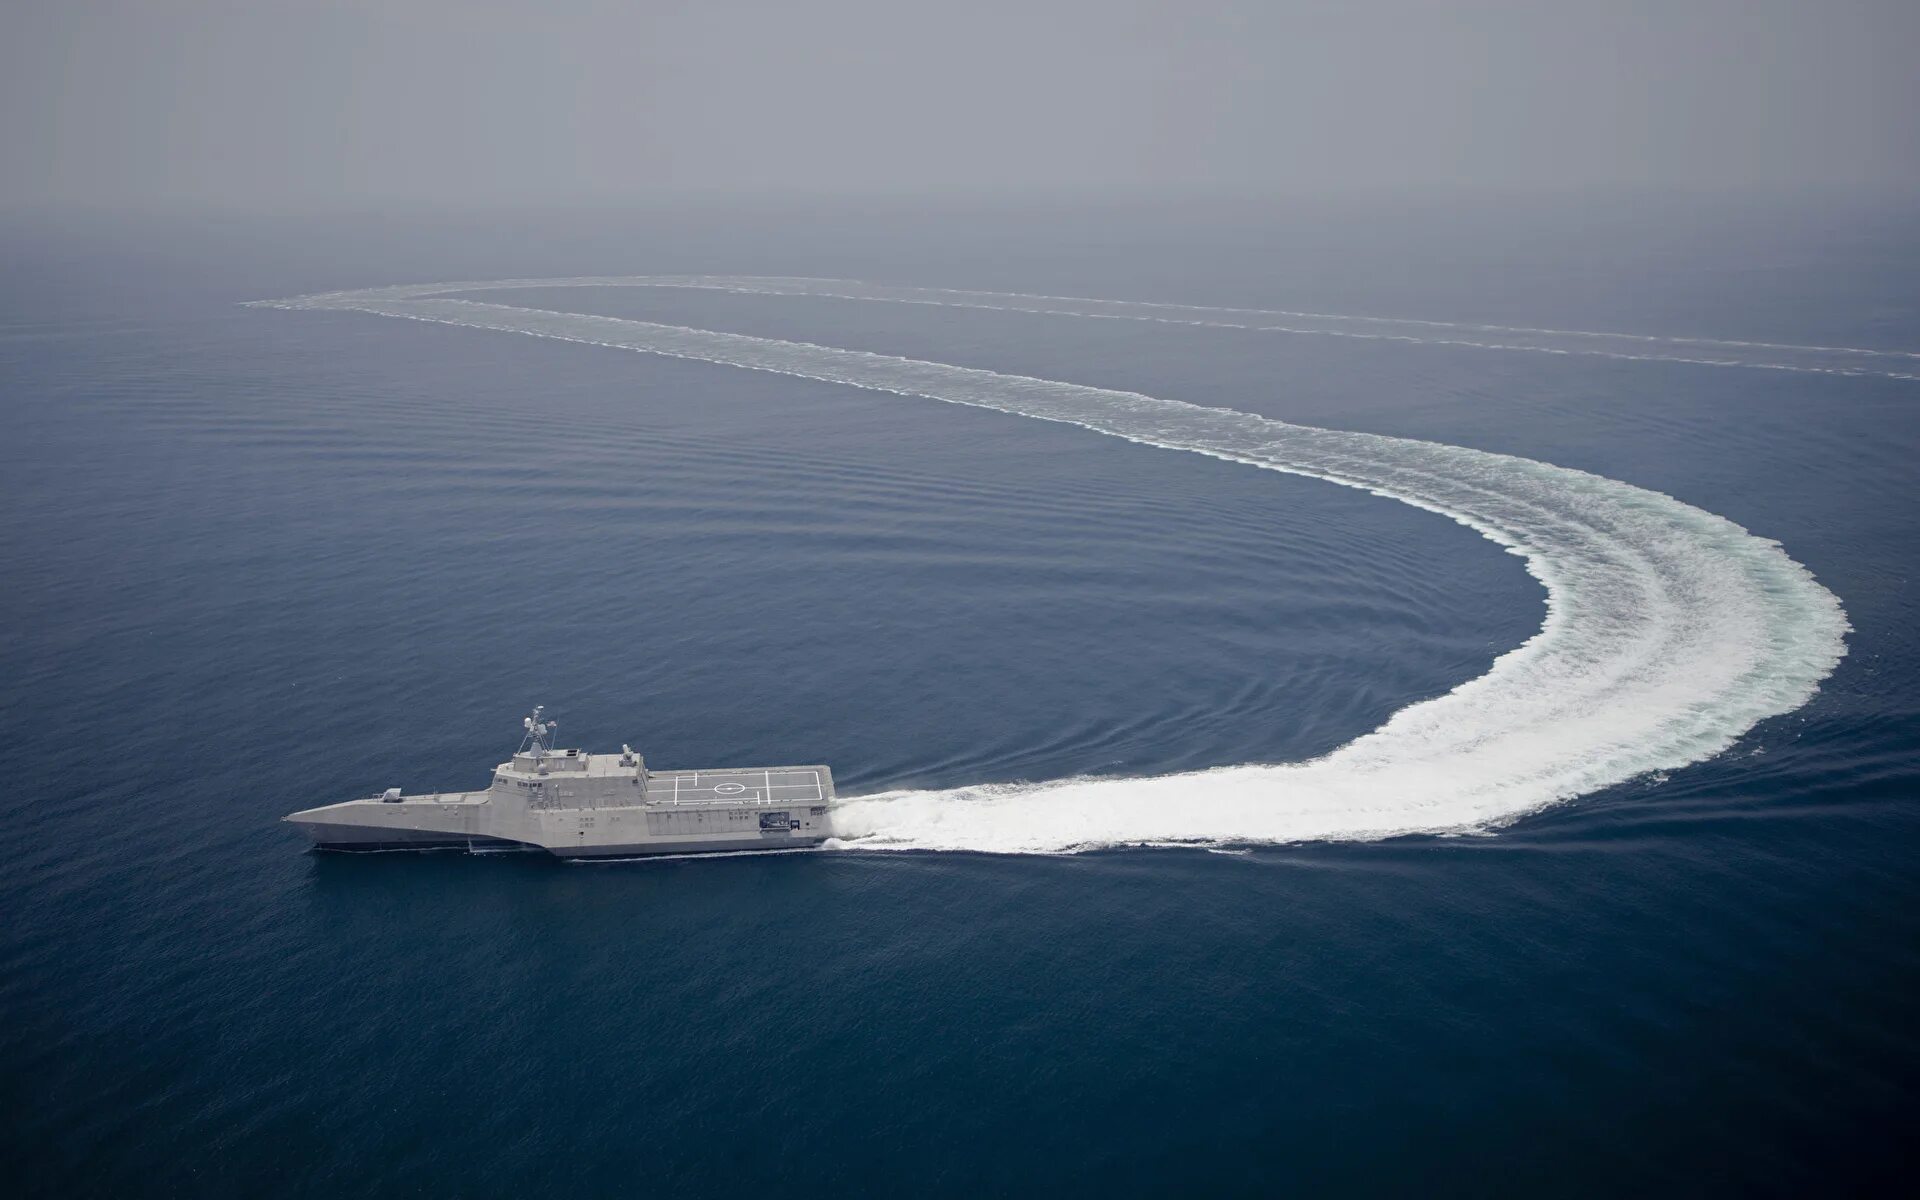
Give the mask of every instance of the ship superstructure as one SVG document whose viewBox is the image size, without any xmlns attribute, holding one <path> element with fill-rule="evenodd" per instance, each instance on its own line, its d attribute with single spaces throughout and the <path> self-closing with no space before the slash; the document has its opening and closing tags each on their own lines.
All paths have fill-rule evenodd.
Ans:
<svg viewBox="0 0 1920 1200">
<path fill-rule="evenodd" d="M 538 706 L 523 722 L 525 737 L 512 758 L 495 769 L 490 787 L 472 792 L 404 794 L 397 787 L 380 796 L 312 808 L 286 816 L 324 850 L 541 849 L 566 858 L 596 858 L 797 848 L 817 845 L 829 835 L 827 811 L 834 795 L 830 769 L 823 765 L 654 771 L 629 746 L 612 755 L 553 747 L 556 724 Z"/>
</svg>

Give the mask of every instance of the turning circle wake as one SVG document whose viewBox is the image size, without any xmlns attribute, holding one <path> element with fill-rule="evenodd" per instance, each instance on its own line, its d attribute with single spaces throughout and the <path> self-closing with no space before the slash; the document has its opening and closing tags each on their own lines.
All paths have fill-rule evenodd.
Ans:
<svg viewBox="0 0 1920 1200">
<path fill-rule="evenodd" d="M 1322 479 L 1443 513 L 1520 556 L 1548 593 L 1541 632 L 1450 693 L 1403 708 L 1379 728 L 1309 763 L 1234 766 L 1177 775 L 891 793 L 844 801 L 833 813 L 842 846 L 1052 853 L 1115 845 L 1295 842 L 1482 829 L 1649 772 L 1692 764 L 1720 753 L 1761 720 L 1800 708 L 1843 657 L 1848 626 L 1839 601 L 1776 543 L 1662 493 L 1538 461 L 1430 442 L 1316 428 L 1132 393 L 806 343 L 455 298 L 448 293 L 531 286 L 659 286 L 761 291 L 760 281 L 720 277 L 628 277 L 440 284 L 333 293 L 260 303 L 272 308 L 344 310 L 538 336 L 766 371 L 1071 424 L 1132 441 Z M 876 302 L 943 303 L 940 290 L 855 286 Z"/>
</svg>

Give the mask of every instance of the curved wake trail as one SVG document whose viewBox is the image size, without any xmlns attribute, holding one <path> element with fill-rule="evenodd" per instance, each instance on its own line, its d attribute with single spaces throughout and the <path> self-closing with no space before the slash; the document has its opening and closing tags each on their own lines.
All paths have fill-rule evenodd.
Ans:
<svg viewBox="0 0 1920 1200">
<path fill-rule="evenodd" d="M 745 294 L 842 299 L 1105 319 L 1486 350 L 1920 381 L 1920 352 L 1909 351 L 1557 329 L 1293 311 L 1233 308 L 875 284 L 849 280 L 784 277 L 720 276 L 609 276 L 481 281 L 396 287 L 302 298 L 300 303 L 355 296 L 400 299 L 473 291 L 537 288 L 632 286 L 726 291 Z"/>
<path fill-rule="evenodd" d="M 502 283 L 394 288 L 265 302 L 275 307 L 338 309 L 539 336 L 742 367 L 1073 424 L 1104 434 L 1357 487 L 1446 515 L 1518 554 L 1547 590 L 1546 620 L 1537 636 L 1496 660 L 1488 673 L 1440 697 L 1408 706 L 1379 728 L 1317 760 L 1294 764 L 1238 766 L 1178 775 L 893 793 L 847 800 L 834 809 L 842 844 L 875 849 L 935 849 L 1046 853 L 1125 844 L 1222 844 L 1368 838 L 1492 827 L 1562 800 L 1717 754 L 1760 721 L 1804 705 L 1843 655 L 1847 624 L 1838 600 L 1773 542 L 1661 493 L 1541 462 L 1430 442 L 1314 428 L 1137 394 L 831 347 L 614 318 L 522 308 L 435 295 Z"/>
</svg>

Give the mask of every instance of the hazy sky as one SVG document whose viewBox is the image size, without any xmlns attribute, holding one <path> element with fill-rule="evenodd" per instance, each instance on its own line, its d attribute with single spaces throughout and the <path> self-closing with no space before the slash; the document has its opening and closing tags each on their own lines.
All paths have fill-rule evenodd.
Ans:
<svg viewBox="0 0 1920 1200">
<path fill-rule="evenodd" d="M 1591 4 L 1415 1 L 1164 0 L 784 0 L 586 2 L 199 0 L 8 0 L 0 17 L 1 205 L 73 200 L 116 206 L 200 200 L 265 208 L 407 200 L 521 203 L 667 190 L 985 192 L 1189 188 L 1317 193 L 1360 188 L 1803 185 L 1920 187 L 1920 0 L 1613 0 Z"/>
</svg>

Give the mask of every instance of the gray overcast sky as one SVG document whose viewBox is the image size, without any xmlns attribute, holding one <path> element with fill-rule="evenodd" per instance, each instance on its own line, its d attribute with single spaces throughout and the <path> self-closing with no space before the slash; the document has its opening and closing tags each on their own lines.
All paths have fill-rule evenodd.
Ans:
<svg viewBox="0 0 1920 1200">
<path fill-rule="evenodd" d="M 10 0 L 0 18 L 0 99 L 5 100 L 2 205 L 74 200 L 116 206 L 192 201 L 275 208 L 404 200 L 519 203 L 677 190 L 983 192 L 1188 188 L 1319 193 L 1388 187 L 1739 186 L 1920 186 L 1920 0 L 1613 0 L 1597 3 L 1076 0 L 591 2 L 196 0 Z"/>
</svg>

